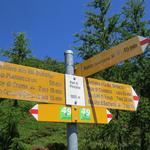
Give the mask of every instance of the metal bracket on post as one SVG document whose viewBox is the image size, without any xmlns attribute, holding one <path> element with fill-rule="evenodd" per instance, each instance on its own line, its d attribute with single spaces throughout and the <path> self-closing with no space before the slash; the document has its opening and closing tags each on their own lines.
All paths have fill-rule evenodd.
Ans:
<svg viewBox="0 0 150 150">
<path fill-rule="evenodd" d="M 78 150 L 78 146 L 77 131 L 77 124 L 75 123 L 67 123 L 67 140 L 68 150 Z M 66 50 L 65 53 L 65 62 L 66 74 L 69 74 L 74 75 L 74 67 L 73 56 L 73 52 L 70 50 Z"/>
</svg>

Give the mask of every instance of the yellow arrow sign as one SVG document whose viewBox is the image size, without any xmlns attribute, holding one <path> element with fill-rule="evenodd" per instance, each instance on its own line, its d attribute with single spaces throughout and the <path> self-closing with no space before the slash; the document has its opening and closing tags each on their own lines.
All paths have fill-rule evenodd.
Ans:
<svg viewBox="0 0 150 150">
<path fill-rule="evenodd" d="M 12 64 L 4 62 L 0 62 L 0 72 L 1 70 L 0 79 L 0 97 L 3 98 L 17 99 L 31 101 L 43 102 L 56 104 L 60 104 L 64 105 L 65 103 L 65 96 L 64 75 L 59 73 L 44 70 L 35 68 L 22 66 L 20 65 Z M 86 79 L 85 86 L 84 86 L 86 93 L 85 97 L 86 96 L 84 100 L 86 100 L 86 105 L 91 105 L 115 109 L 132 110 L 136 110 L 138 103 L 138 97 L 135 92 L 131 86 L 105 81 L 98 80 L 94 79 Z"/>
<path fill-rule="evenodd" d="M 112 119 L 112 115 L 107 109 L 98 107 L 82 106 L 83 107 L 77 106 L 70 106 L 51 104 L 38 104 L 28 111 L 36 118 L 37 121 L 50 122 L 60 122 L 85 123 L 105 124 L 110 123 L 108 122 Z"/>
<path fill-rule="evenodd" d="M 114 83 L 115 82 L 110 82 L 103 80 L 99 80 L 90 78 L 86 78 L 88 79 L 85 79 L 85 88 L 86 105 L 92 105 L 96 107 L 102 107 L 114 109 L 128 110 L 135 111 L 137 108 L 139 98 L 132 87 L 132 86 L 124 84 Z"/>
<path fill-rule="evenodd" d="M 76 64 L 76 69 L 75 74 L 78 75 L 86 77 L 96 73 L 107 68 L 116 64 L 127 59 L 140 54 L 144 52 L 148 44 L 150 43 L 150 39 L 141 37 L 140 36 L 136 36 L 108 50 L 102 52 L 92 57 L 77 65 Z"/>
<path fill-rule="evenodd" d="M 3 98 L 17 99 L 24 100 L 33 101 L 44 102 L 60 104 L 65 104 L 64 83 L 64 75 L 62 74 L 50 71 L 29 67 L 13 64 L 0 61 L 0 97 Z"/>
</svg>

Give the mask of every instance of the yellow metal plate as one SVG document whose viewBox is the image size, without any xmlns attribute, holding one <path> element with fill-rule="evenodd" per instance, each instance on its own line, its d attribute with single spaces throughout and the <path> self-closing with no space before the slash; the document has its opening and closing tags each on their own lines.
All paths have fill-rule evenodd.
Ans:
<svg viewBox="0 0 150 150">
<path fill-rule="evenodd" d="M 112 117 L 108 110 L 105 108 L 96 107 L 84 106 L 71 106 L 52 104 L 36 104 L 30 111 L 30 113 L 38 120 L 36 121 L 47 122 L 64 122 L 81 123 L 88 123 L 103 124 L 108 124 Z"/>
<path fill-rule="evenodd" d="M 71 108 L 72 107 L 63 105 L 49 104 L 38 104 L 38 121 L 56 122 L 72 122 L 72 117 Z"/>
<path fill-rule="evenodd" d="M 87 123 L 102 124 L 107 124 L 109 122 L 107 116 L 107 109 L 105 108 L 96 107 L 84 106 L 72 106 L 72 113 L 73 119 L 72 117 L 72 122 L 81 123 Z"/>
<path fill-rule="evenodd" d="M 65 92 L 64 83 L 64 75 L 59 73 L 44 70 L 25 66 L 18 65 L 10 63 L 2 62 L 0 60 L 0 97 L 3 98 L 17 99 L 21 100 L 34 101 L 50 103 L 63 104 L 65 104 L 65 97 L 64 90 Z"/>
<path fill-rule="evenodd" d="M 110 82 L 103 80 L 99 80 L 90 78 L 86 78 L 88 79 L 85 79 L 85 89 L 86 105 L 92 105 L 96 107 L 102 107 L 114 109 L 128 110 L 135 111 L 135 105 L 133 99 L 133 90 L 131 86 L 129 85 Z"/>
<path fill-rule="evenodd" d="M 104 51 L 92 57 L 77 65 L 76 64 L 76 69 L 75 74 L 78 75 L 86 77 L 96 73 L 97 72 L 101 71 L 120 62 L 132 57 L 140 54 L 144 52 L 143 51 L 140 44 L 139 37 L 137 36 L 138 37 L 134 37 L 114 47 Z"/>
</svg>

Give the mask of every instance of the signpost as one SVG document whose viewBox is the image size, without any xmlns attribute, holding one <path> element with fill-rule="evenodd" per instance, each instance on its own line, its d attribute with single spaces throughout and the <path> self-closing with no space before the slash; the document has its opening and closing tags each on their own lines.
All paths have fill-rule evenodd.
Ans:
<svg viewBox="0 0 150 150">
<path fill-rule="evenodd" d="M 77 65 L 76 64 L 76 69 L 75 74 L 78 75 L 86 77 L 96 73 L 114 65 L 122 61 L 127 60 L 127 59 L 140 54 L 144 52 L 147 46 L 150 42 L 150 39 L 139 36 L 136 36 L 114 47 L 104 51 L 92 57 Z"/>
<path fill-rule="evenodd" d="M 135 111 L 137 108 L 139 98 L 132 87 L 132 86 L 129 85 L 116 83 L 103 80 L 99 80 L 90 78 L 86 78 L 88 79 L 85 79 L 86 97 L 86 105 L 92 105 L 95 107 L 102 107 L 114 109 L 126 110 Z"/>
<path fill-rule="evenodd" d="M 36 104 L 33 108 L 28 111 L 34 116 L 34 117 L 37 121 L 44 122 L 55 122 L 74 123 L 86 123 L 103 124 L 108 124 L 109 122 L 112 118 L 112 114 L 105 108 L 94 107 L 86 106 L 71 106 L 52 104 Z"/>
<path fill-rule="evenodd" d="M 77 124 L 75 123 L 68 123 L 66 124 L 67 132 L 67 140 L 68 150 L 78 150 L 78 145 L 77 130 Z M 74 75 L 74 67 L 73 52 L 70 50 L 66 50 L 64 54 L 65 56 L 65 62 L 66 74 L 73 75 Z"/>
<path fill-rule="evenodd" d="M 65 104 L 65 95 L 64 78 L 64 74 L 62 74 L 54 72 L 25 66 L 18 65 L 10 63 L 2 62 L 0 60 L 0 97 L 3 98 L 17 99 L 31 101 L 43 102 L 50 103 L 61 104 Z"/>
<path fill-rule="evenodd" d="M 77 123 L 107 124 L 112 119 L 112 115 L 106 108 L 125 110 L 136 111 L 139 99 L 139 98 L 133 88 L 129 85 L 122 84 L 89 78 L 85 78 L 77 76 L 74 76 L 73 57 L 73 52 L 69 50 L 64 53 L 65 55 L 66 75 L 50 71 L 29 67 L 8 63 L 0 61 L 0 97 L 3 98 L 17 99 L 30 101 L 34 101 L 46 103 L 52 103 L 50 104 L 39 104 L 35 105 L 31 110 L 30 108 L 30 113 L 35 117 L 37 121 L 58 122 L 63 122 L 67 123 L 67 136 L 68 150 L 78 150 L 77 131 Z M 145 38 L 138 36 L 126 41 L 108 50 L 98 54 L 80 64 L 76 66 L 76 75 L 80 75 L 86 77 L 111 66 L 129 58 L 140 54 L 144 52 L 147 46 L 150 42 L 150 39 Z"/>
</svg>

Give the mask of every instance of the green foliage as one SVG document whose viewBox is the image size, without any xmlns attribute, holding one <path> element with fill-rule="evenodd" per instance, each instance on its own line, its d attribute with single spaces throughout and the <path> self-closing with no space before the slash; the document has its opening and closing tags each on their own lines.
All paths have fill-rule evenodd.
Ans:
<svg viewBox="0 0 150 150">
<path fill-rule="evenodd" d="M 150 98 L 150 74 L 149 69 L 150 67 L 149 50 L 149 48 L 143 55 L 135 57 L 103 71 L 92 76 L 95 78 L 102 79 L 117 82 L 124 83 L 132 85 L 141 98 L 137 112 L 133 112 L 117 111 L 115 110 L 111 111 L 113 114 L 113 119 L 109 125 L 105 126 L 91 126 L 84 129 L 84 134 L 82 138 L 84 141 L 83 148 L 91 150 L 99 149 L 116 150 L 150 150 L 149 141 L 150 134 L 148 129 L 150 128 L 149 121 L 150 121 L 148 116 L 150 108 L 149 109 L 150 103 L 149 104 Z M 107 49 L 115 44 L 119 43 L 132 37 L 136 35 L 145 36 L 149 36 L 150 34 L 149 21 L 143 21 L 144 13 L 144 0 L 128 0 L 122 8 L 122 13 L 113 15 L 111 18 L 108 18 L 106 14 L 110 9 L 110 1 L 94 0 L 88 5 L 93 8 L 93 12 L 86 13 L 86 17 L 85 28 L 82 32 L 75 35 L 78 39 L 78 43 L 80 43 L 80 46 L 75 47 L 79 54 L 83 59 L 87 59 L 96 53 Z"/>
<path fill-rule="evenodd" d="M 75 41 L 77 42 L 81 45 L 74 47 L 78 50 L 78 54 L 84 59 L 86 59 L 101 51 L 102 51 L 111 47 L 117 42 L 115 38 L 118 34 L 118 24 L 120 19 L 120 15 L 117 14 L 112 16 L 108 18 L 107 15 L 110 8 L 111 1 L 109 0 L 94 0 L 88 4 L 88 6 L 94 8 L 93 11 L 87 11 L 86 14 L 86 20 L 84 25 L 85 27 L 85 29 L 80 33 L 75 34 L 75 37 L 79 40 Z"/>
<path fill-rule="evenodd" d="M 65 129 L 64 125 L 60 124 L 46 123 L 38 123 L 28 112 L 35 104 L 34 102 L 16 101 L 18 107 L 13 107 L 16 106 L 16 102 L 14 106 L 14 100 L 12 100 L 0 99 L 0 150 L 31 150 L 38 147 L 42 149 L 42 147 L 51 147 L 52 149 L 56 149 L 58 148 L 63 150 L 63 146 L 65 150 L 66 140 Z M 16 33 L 14 39 L 14 43 L 13 47 L 8 50 L 3 50 L 2 48 L 2 52 L 1 54 L 8 57 L 8 61 L 19 64 L 33 67 L 48 70 L 64 73 L 65 71 L 64 67 L 64 63 L 58 62 L 48 57 L 42 60 L 40 60 L 32 56 L 30 56 L 31 52 L 30 51 L 27 47 L 28 47 L 28 41 L 26 38 L 24 33 Z"/>
<path fill-rule="evenodd" d="M 14 33 L 14 38 L 13 45 L 10 49 L 6 50 L 2 49 L 1 50 L 2 55 L 8 57 L 9 61 L 16 64 L 21 64 L 24 60 L 28 58 L 31 53 L 31 51 L 27 48 L 28 46 L 28 40 L 26 38 L 25 34 L 21 32 L 19 33 Z M 14 102 L 14 106 L 18 106 L 18 102 L 16 99 Z"/>
<path fill-rule="evenodd" d="M 147 53 L 141 55 L 105 70 L 92 76 L 99 79 L 104 79 L 115 82 L 126 83 L 132 85 L 141 98 L 137 112 L 132 112 L 111 110 L 114 119 L 107 125 L 79 125 L 78 131 L 79 143 L 79 149 L 84 150 L 150 150 L 150 120 L 149 116 L 150 112 L 150 74 L 149 70 L 150 66 L 149 54 Z M 124 5 L 120 14 L 116 14 L 110 17 L 107 15 L 110 9 L 111 4 L 111 0 L 92 0 L 88 5 L 92 11 L 86 11 L 86 18 L 85 27 L 82 32 L 75 35 L 79 46 L 74 47 L 78 50 L 80 56 L 84 59 L 87 59 L 97 53 L 107 49 L 120 42 L 130 38 L 135 35 L 148 36 L 150 35 L 149 21 L 143 21 L 144 11 L 144 0 L 128 0 L 125 5 Z M 32 150 L 40 148 L 44 150 L 45 148 L 62 150 L 66 148 L 66 128 L 65 124 L 53 123 L 45 123 L 37 122 L 27 111 L 35 105 L 35 102 L 27 102 L 19 101 L 19 107 L 12 107 L 12 100 L 0 99 L 0 150 Z M 15 63 L 42 69 L 65 73 L 64 63 L 58 62 L 49 57 L 42 60 L 40 60 L 30 55 L 31 53 L 28 47 L 28 41 L 26 38 L 24 33 L 17 33 L 14 37 L 13 47 L 8 50 L 2 50 L 2 55 L 7 56 L 9 61 Z"/>
<path fill-rule="evenodd" d="M 9 150 L 7 149 L 14 150 L 32 150 L 32 148 L 37 147 L 47 147 L 48 145 L 52 147 L 58 147 L 64 145 L 65 147 L 66 143 L 66 139 L 65 124 L 53 123 L 43 123 L 37 122 L 29 112 L 28 111 L 37 103 L 29 102 L 19 101 L 19 107 L 12 107 L 12 105 L 13 101 L 4 100 L 0 105 L 0 120 L 1 118 L 0 125 L 0 149 L 3 150 Z"/>
<path fill-rule="evenodd" d="M 7 115 L 5 111 L 3 112 L 1 112 L 1 119 L 4 121 L 1 121 L 2 129 L 1 127 L 0 134 L 0 145 L 2 149 L 3 150 L 7 150 L 12 143 L 14 138 L 19 137 L 19 134 L 17 126 L 17 119 L 19 119 L 15 117 L 17 116 L 16 113 L 13 113 L 13 109 L 9 109 L 11 110 L 8 110 Z"/>
<path fill-rule="evenodd" d="M 149 21 L 143 21 L 145 7 L 144 9 L 144 0 L 128 0 L 124 6 L 122 10 L 122 14 L 124 18 L 124 20 L 122 24 L 121 29 L 122 37 L 125 39 L 127 39 L 134 35 L 147 36 L 149 36 L 150 34 L 150 25 Z"/>
<path fill-rule="evenodd" d="M 31 57 L 27 59 L 21 63 L 23 65 L 33 67 L 42 69 L 47 70 L 53 71 L 56 72 L 65 73 L 65 67 L 64 63 L 60 62 L 55 61 L 57 60 L 52 59 L 49 57 L 46 58 L 42 60 L 40 60 L 34 57 Z"/>
<path fill-rule="evenodd" d="M 9 49 L 7 50 L 2 50 L 2 55 L 8 57 L 10 61 L 10 62 L 14 63 L 19 64 L 23 61 L 30 56 L 31 52 L 27 47 L 28 47 L 28 40 L 26 38 L 25 34 L 21 32 L 19 33 L 15 33 L 14 36 L 13 46 Z"/>
<path fill-rule="evenodd" d="M 28 147 L 23 141 L 22 142 L 20 138 L 13 138 L 12 143 L 13 144 L 11 144 L 9 149 L 12 150 L 25 150 L 29 149 L 29 145 Z"/>
<path fill-rule="evenodd" d="M 47 70 L 51 70 L 56 72 L 65 73 L 65 67 L 64 63 L 59 63 L 55 60 L 50 58 L 51 57 L 48 57 L 44 59 L 43 62 L 43 69 Z"/>
</svg>

